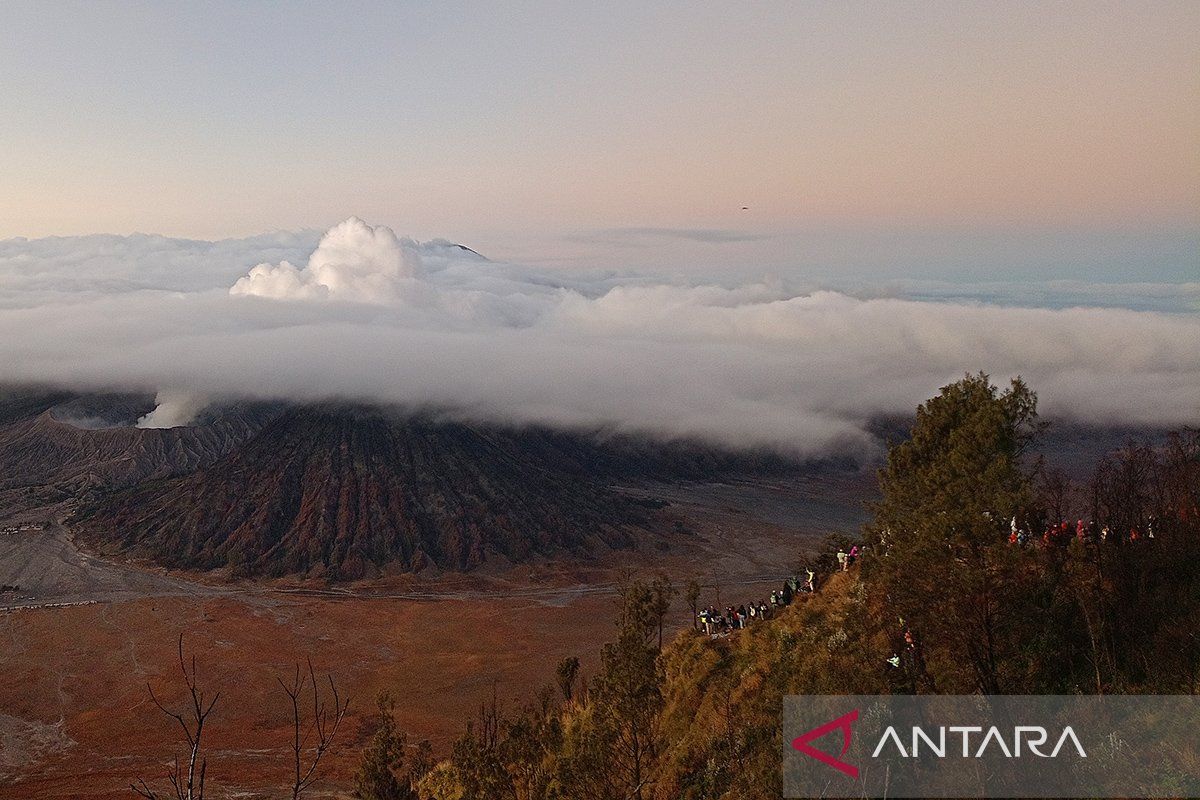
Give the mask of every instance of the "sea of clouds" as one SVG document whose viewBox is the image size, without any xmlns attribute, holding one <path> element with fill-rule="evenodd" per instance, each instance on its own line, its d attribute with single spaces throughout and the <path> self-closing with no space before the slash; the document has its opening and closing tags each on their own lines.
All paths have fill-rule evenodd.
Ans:
<svg viewBox="0 0 1200 800">
<path fill-rule="evenodd" d="M 1020 373 L 1039 393 L 1044 414 L 1106 423 L 1177 425 L 1200 423 L 1200 313 L 1117 308 L 1123 290 L 1170 308 L 1188 308 L 1200 294 L 1197 284 L 1025 287 L 1015 300 L 993 288 L 924 284 L 910 291 L 801 289 L 776 280 L 730 285 L 613 272 L 542 270 L 493 261 L 446 241 L 418 243 L 353 217 L 322 234 L 309 231 L 209 242 L 140 235 L 0 241 L 0 383 L 36 382 L 159 392 L 160 406 L 141 423 L 158 427 L 184 424 L 209 402 L 231 398 L 354 399 L 441 410 L 464 418 L 646 432 L 668 437 L 698 437 L 728 445 L 770 445 L 808 456 L 873 447 L 865 425 L 877 415 L 905 413 L 963 373 L 985 370 L 1000 382 Z M 1057 292 L 1080 303 L 1061 308 L 1043 300 Z"/>
</svg>

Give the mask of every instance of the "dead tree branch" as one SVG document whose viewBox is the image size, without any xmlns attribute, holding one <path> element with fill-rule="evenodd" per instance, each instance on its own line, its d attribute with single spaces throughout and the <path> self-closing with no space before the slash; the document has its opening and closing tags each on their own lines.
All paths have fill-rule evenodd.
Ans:
<svg viewBox="0 0 1200 800">
<path fill-rule="evenodd" d="M 178 641 L 178 662 L 189 697 L 186 707 L 179 711 L 168 709 L 159 699 L 148 682 L 147 687 L 151 700 L 160 711 L 180 725 L 187 748 L 187 759 L 186 770 L 180 762 L 178 755 L 174 756 L 172 769 L 166 776 L 171 786 L 172 794 L 161 794 L 148 786 L 143 778 L 130 788 L 146 800 L 168 800 L 173 797 L 177 800 L 203 800 L 205 793 L 206 769 L 207 765 L 202 743 L 205 725 L 220 696 L 219 690 L 209 701 L 199 683 L 196 659 L 193 652 L 189 663 L 184 656 L 182 632 Z"/>
<path fill-rule="evenodd" d="M 326 675 L 329 687 L 327 696 L 323 695 L 310 658 L 306 677 L 297 663 L 294 677 L 290 684 L 281 678 L 277 678 L 292 707 L 293 734 L 291 746 L 293 753 L 293 777 L 291 791 L 293 800 L 298 800 L 316 779 L 318 767 L 322 758 L 331 747 L 349 706 L 349 699 L 342 700 L 332 675 Z M 312 716 L 306 721 L 301 708 L 304 695 L 311 690 L 312 696 Z"/>
</svg>

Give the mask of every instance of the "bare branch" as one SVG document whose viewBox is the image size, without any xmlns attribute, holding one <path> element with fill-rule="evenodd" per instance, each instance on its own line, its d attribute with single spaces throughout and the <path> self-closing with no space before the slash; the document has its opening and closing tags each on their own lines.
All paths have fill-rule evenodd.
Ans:
<svg viewBox="0 0 1200 800">
<path fill-rule="evenodd" d="M 190 667 L 183 650 L 183 636 L 181 632 L 178 640 L 177 653 L 180 670 L 189 695 L 189 707 L 184 711 L 172 711 L 161 702 L 148 682 L 147 689 L 153 703 L 161 712 L 179 725 L 187 745 L 187 767 L 184 771 L 177 754 L 173 760 L 173 768 L 166 776 L 176 800 L 203 800 L 205 793 L 207 761 L 202 750 L 204 727 L 220 696 L 219 690 L 210 700 L 206 700 L 204 691 L 200 685 L 195 654 L 190 658 Z M 165 800 L 164 796 L 149 788 L 143 779 L 130 788 L 146 800 Z"/>
<path fill-rule="evenodd" d="M 291 705 L 293 726 L 292 734 L 293 772 L 291 791 L 293 800 L 298 800 L 316 779 L 321 759 L 331 747 L 349 707 L 349 700 L 343 701 L 331 674 L 326 676 L 329 685 L 328 696 L 324 696 L 311 659 L 307 659 L 307 676 L 303 675 L 300 664 L 296 665 L 295 675 L 290 686 L 282 678 L 277 679 Z M 312 693 L 312 707 L 311 716 L 306 722 L 301 711 L 301 698 L 307 691 Z"/>
</svg>

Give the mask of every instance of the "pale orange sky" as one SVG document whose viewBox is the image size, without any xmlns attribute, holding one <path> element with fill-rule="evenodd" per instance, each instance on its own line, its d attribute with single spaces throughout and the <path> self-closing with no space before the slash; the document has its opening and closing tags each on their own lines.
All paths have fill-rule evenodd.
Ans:
<svg viewBox="0 0 1200 800">
<path fill-rule="evenodd" d="M 721 229 L 775 237 L 815 228 L 1194 231 L 1200 227 L 1200 2 L 1000 4 L 626 4 L 579 12 L 549 2 L 504 14 L 469 4 L 427 9 L 367 4 L 330 10 L 259 4 L 208 7 L 197 12 L 144 5 L 37 3 L 0 6 L 0 237 L 139 231 L 208 238 L 328 225 L 353 213 L 421 238 L 443 236 L 502 251 L 550 257 L 571 252 L 564 239 L 615 228 Z"/>
</svg>

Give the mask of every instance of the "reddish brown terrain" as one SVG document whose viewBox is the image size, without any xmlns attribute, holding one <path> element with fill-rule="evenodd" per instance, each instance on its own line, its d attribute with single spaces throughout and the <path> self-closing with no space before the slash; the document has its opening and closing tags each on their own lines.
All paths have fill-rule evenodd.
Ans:
<svg viewBox="0 0 1200 800">
<path fill-rule="evenodd" d="M 354 705 L 340 745 L 329 761 L 327 787 L 344 786 L 351 774 L 361 727 L 380 690 L 391 690 L 398 698 L 405 728 L 444 747 L 496 681 L 502 699 L 524 698 L 552 678 L 555 660 L 571 653 L 590 654 L 606 632 L 609 605 L 603 596 L 585 596 L 560 606 L 519 598 L 432 601 L 340 600 L 260 596 L 249 598 L 161 598 L 4 614 L 0 621 L 5 646 L 0 683 L 0 797 L 129 797 L 128 786 L 135 777 L 158 778 L 175 742 L 173 724 L 151 705 L 144 683 L 151 682 L 166 702 L 182 699 L 175 664 L 175 638 L 182 630 L 188 649 L 198 654 L 204 684 L 223 692 L 212 721 L 210 777 L 217 796 L 269 796 L 286 782 L 287 707 L 275 677 L 289 675 L 296 660 L 311 658 L 318 669 L 332 672 Z"/>
<path fill-rule="evenodd" d="M 80 553 L 63 530 L 27 531 L 0 538 L 0 582 L 22 585 L 22 592 L 0 595 L 0 606 L 25 606 L 0 615 L 0 798 L 128 798 L 132 779 L 160 776 L 176 745 L 172 723 L 152 706 L 145 688 L 148 681 L 166 698 L 180 699 L 175 638 L 182 632 L 207 684 L 223 691 L 211 728 L 210 775 L 215 797 L 278 798 L 286 779 L 287 708 L 276 679 L 310 656 L 318 670 L 330 672 L 353 701 L 351 715 L 317 796 L 344 797 L 378 692 L 389 689 L 399 700 L 399 717 L 413 740 L 428 737 L 441 754 L 496 686 L 502 705 L 523 702 L 552 680 L 555 663 L 567 654 L 580 656 L 588 673 L 612 623 L 612 588 L 622 569 L 667 569 L 680 585 L 693 574 L 707 584 L 706 602 L 744 600 L 767 595 L 795 559 L 827 531 L 853 529 L 865 478 L 848 474 L 752 485 L 698 484 L 659 488 L 683 529 L 653 545 L 586 562 L 544 560 L 538 565 L 491 567 L 466 575 L 406 576 L 321 588 L 321 584 L 223 583 L 210 578 L 133 567 Z M 689 623 L 680 601 L 675 617 L 678 626 Z M 55 608 L 59 602 L 90 603 Z"/>
</svg>

